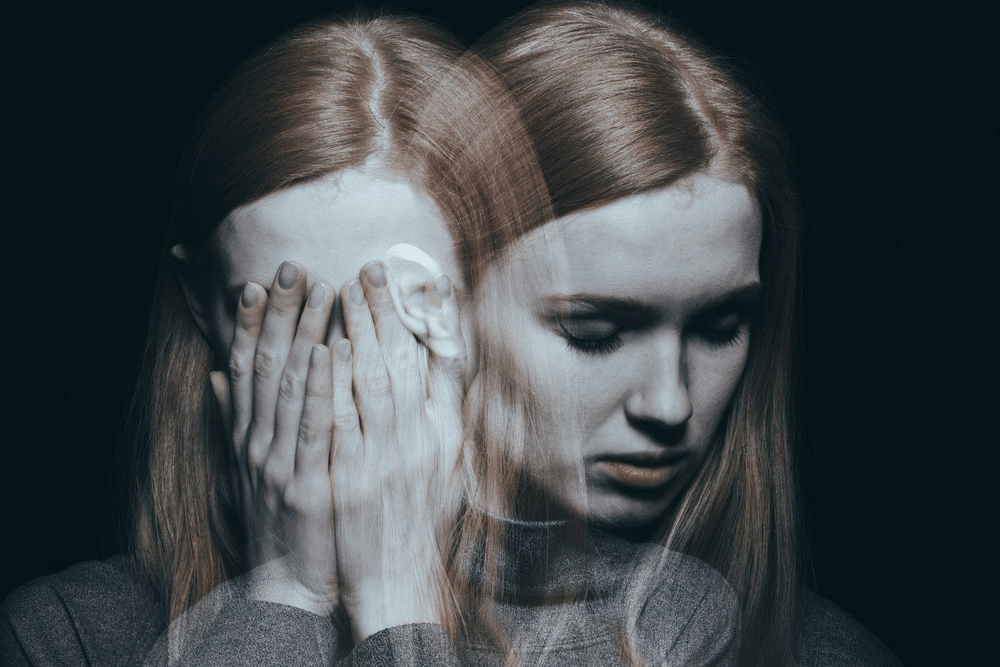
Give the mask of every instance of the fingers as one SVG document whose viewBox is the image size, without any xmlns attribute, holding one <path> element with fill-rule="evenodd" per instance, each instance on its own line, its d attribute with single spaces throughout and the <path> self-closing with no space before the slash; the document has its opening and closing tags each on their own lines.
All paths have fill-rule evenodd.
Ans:
<svg viewBox="0 0 1000 667">
<path fill-rule="evenodd" d="M 293 343 L 286 362 L 279 387 L 278 400 L 275 412 L 274 436 L 268 460 L 287 472 L 291 471 L 296 459 L 296 443 L 300 434 L 302 421 L 305 417 L 304 404 L 308 395 L 308 379 L 314 372 L 311 366 L 311 356 L 315 354 L 314 347 L 324 339 L 336 293 L 326 283 L 316 282 L 310 290 L 309 296 L 298 322 Z M 327 410 L 332 410 L 328 402 Z"/>
<path fill-rule="evenodd" d="M 394 435 L 394 408 L 389 377 L 376 334 L 375 327 L 362 285 L 359 281 L 351 281 L 344 286 L 341 299 L 346 333 L 351 342 L 353 360 L 352 369 L 356 407 L 362 431 L 366 439 L 381 443 Z"/>
<path fill-rule="evenodd" d="M 394 404 L 397 423 L 412 423 L 411 417 L 419 413 L 426 395 L 426 351 L 401 320 L 391 296 L 386 268 L 381 261 L 367 263 L 361 270 L 360 277 L 382 359 L 384 363 Z M 355 342 L 355 349 L 369 341 L 360 340 Z M 365 413 L 360 415 L 364 426 Z M 359 411 L 364 408 L 359 403 Z"/>
<path fill-rule="evenodd" d="M 249 443 L 247 455 L 251 462 L 259 464 L 267 459 L 272 439 L 278 396 L 297 324 L 306 284 L 305 272 L 293 263 L 285 262 L 280 267 L 272 284 L 254 358 L 253 401 Z M 294 375 L 289 380 L 305 382 L 305 373 L 300 376 Z"/>
<path fill-rule="evenodd" d="M 342 303 L 341 299 L 334 299 L 334 302 L 325 339 L 325 344 L 332 349 L 335 343 L 346 336 L 343 322 Z"/>
<path fill-rule="evenodd" d="M 316 472 L 327 475 L 334 424 L 333 387 L 331 349 L 324 345 L 314 345 L 311 350 L 304 402 L 298 426 L 297 443 L 295 450 L 295 475 L 310 476 Z"/>
<path fill-rule="evenodd" d="M 284 262 L 278 270 L 268 296 L 258 284 L 247 283 L 241 296 L 230 359 L 230 387 L 227 397 L 232 403 L 232 430 L 237 456 L 252 468 L 266 468 L 271 477 L 287 479 L 294 472 L 298 441 L 302 431 L 313 347 L 326 336 L 337 293 L 324 282 L 315 282 L 303 307 L 303 298 L 307 283 L 305 271 L 294 263 Z M 312 439 L 322 426 L 318 400 L 312 399 L 305 431 Z M 316 377 L 312 391 L 325 392 L 321 379 Z M 326 421 L 332 421 L 331 404 L 328 399 Z M 222 404 L 221 387 L 213 389 Z"/>
<path fill-rule="evenodd" d="M 254 359 L 267 305 L 266 293 L 260 285 L 249 282 L 244 287 L 237 310 L 236 323 L 229 359 L 230 397 L 232 401 L 232 436 L 237 448 L 237 454 L 242 456 L 246 436 L 253 413 L 254 377 Z"/>
<path fill-rule="evenodd" d="M 333 364 L 333 413 L 334 417 L 332 449 L 329 462 L 331 473 L 355 470 L 355 461 L 363 457 L 363 440 L 358 413 L 353 395 L 352 380 L 352 347 L 350 341 L 342 339 L 335 343 L 332 350 Z"/>
</svg>

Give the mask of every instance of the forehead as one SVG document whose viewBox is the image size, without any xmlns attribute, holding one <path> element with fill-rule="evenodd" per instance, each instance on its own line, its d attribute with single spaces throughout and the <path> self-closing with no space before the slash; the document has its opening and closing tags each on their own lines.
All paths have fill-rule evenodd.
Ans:
<svg viewBox="0 0 1000 667">
<path fill-rule="evenodd" d="M 699 174 L 672 186 L 618 200 L 604 206 L 564 216 L 527 235 L 513 250 L 507 263 L 527 272 L 531 265 L 545 264 L 548 268 L 547 279 L 543 281 L 543 290 L 626 296 L 651 301 L 708 296 L 728 288 L 757 280 L 762 227 L 758 208 L 744 186 L 713 175 Z"/>
<path fill-rule="evenodd" d="M 233 210 L 221 223 L 209 242 L 228 287 L 239 287 L 248 280 L 269 286 L 280 262 L 292 259 L 306 267 L 311 282 L 321 279 L 336 287 L 355 277 L 363 263 L 383 258 L 390 247 L 398 243 L 410 243 L 423 249 L 436 259 L 453 276 L 457 275 L 451 238 L 442 215 L 430 198 L 405 180 L 370 171 L 350 169 L 321 179 L 295 185 Z"/>
</svg>

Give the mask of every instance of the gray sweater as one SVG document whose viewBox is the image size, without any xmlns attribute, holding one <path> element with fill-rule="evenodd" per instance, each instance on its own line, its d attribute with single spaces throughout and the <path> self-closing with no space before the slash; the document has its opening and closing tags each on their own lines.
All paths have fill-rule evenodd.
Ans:
<svg viewBox="0 0 1000 667">
<path fill-rule="evenodd" d="M 160 665 L 170 663 L 180 665 L 446 665 L 500 665 L 502 656 L 489 646 L 474 644 L 457 652 L 441 626 L 418 624 L 388 628 L 353 647 L 330 619 L 291 607 L 249 599 L 229 590 L 206 605 L 214 611 L 195 615 L 180 643 L 177 626 L 167 629 L 161 605 L 128 559 L 117 557 L 107 561 L 80 563 L 59 574 L 34 580 L 17 590 L 0 606 L 0 656 L 4 665 Z M 604 535 L 595 536 L 586 549 L 571 548 L 558 527 L 542 524 L 510 524 L 506 559 L 491 570 L 504 594 L 494 609 L 495 621 L 525 664 L 568 665 L 623 665 L 622 636 L 629 636 L 631 649 L 646 664 L 681 665 L 728 665 L 734 662 L 738 641 L 738 611 L 734 593 L 719 574 L 699 560 L 649 545 L 635 545 Z M 797 643 L 802 666 L 898 664 L 881 643 L 832 604 L 813 597 L 806 606 Z M 656 561 L 655 576 L 639 582 L 628 574 L 652 557 Z M 627 623 L 625 609 L 633 609 L 633 624 Z"/>
</svg>

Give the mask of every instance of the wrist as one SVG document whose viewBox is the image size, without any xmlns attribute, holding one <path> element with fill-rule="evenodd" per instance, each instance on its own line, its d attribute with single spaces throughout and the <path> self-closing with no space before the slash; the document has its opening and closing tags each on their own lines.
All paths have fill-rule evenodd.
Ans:
<svg viewBox="0 0 1000 667">
<path fill-rule="evenodd" d="M 314 590 L 297 579 L 282 558 L 277 558 L 253 569 L 248 575 L 249 594 L 252 599 L 295 607 L 322 616 L 330 616 L 336 607 L 337 598 L 336 594 L 325 594 Z"/>
<path fill-rule="evenodd" d="M 351 627 L 355 642 L 359 642 L 387 628 L 411 624 L 441 624 L 442 620 L 436 603 L 427 591 L 385 587 L 382 592 L 373 594 L 359 594 L 353 603 L 345 602 L 345 609 L 351 622 Z"/>
</svg>

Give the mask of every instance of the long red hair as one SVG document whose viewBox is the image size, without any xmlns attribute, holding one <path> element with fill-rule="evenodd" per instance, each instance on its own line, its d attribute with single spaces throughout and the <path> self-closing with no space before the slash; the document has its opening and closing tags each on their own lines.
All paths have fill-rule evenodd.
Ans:
<svg viewBox="0 0 1000 667">
<path fill-rule="evenodd" d="M 441 29 L 413 17 L 378 17 L 323 20 L 304 25 L 277 39 L 237 69 L 211 100 L 189 141 L 182 161 L 171 226 L 162 255 L 148 341 L 128 425 L 133 438 L 131 540 L 136 559 L 162 598 L 168 619 L 176 618 L 215 586 L 244 570 L 240 511 L 232 494 L 229 450 L 220 432 L 207 374 L 218 365 L 216 354 L 188 311 L 168 248 L 180 242 L 196 250 L 229 211 L 286 187 L 379 158 L 432 197 L 449 225 L 468 285 L 473 285 L 485 261 L 484 249 L 502 245 L 548 214 L 545 190 L 530 143 L 517 123 L 518 113 L 489 69 Z"/>
<path fill-rule="evenodd" d="M 753 323 L 748 363 L 712 452 L 662 530 L 665 545 L 701 558 L 719 570 L 735 589 L 742 605 L 741 665 L 793 665 L 792 637 L 799 578 L 799 533 L 793 456 L 792 359 L 798 269 L 799 209 L 793 184 L 789 144 L 768 102 L 718 59 L 645 9 L 592 2 L 555 2 L 526 10 L 495 29 L 483 42 L 481 53 L 498 69 L 521 108 L 525 124 L 535 146 L 557 217 L 670 185 L 694 173 L 717 167 L 744 183 L 762 212 L 764 232 L 760 263 L 763 292 L 761 308 Z"/>
</svg>

